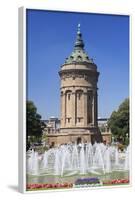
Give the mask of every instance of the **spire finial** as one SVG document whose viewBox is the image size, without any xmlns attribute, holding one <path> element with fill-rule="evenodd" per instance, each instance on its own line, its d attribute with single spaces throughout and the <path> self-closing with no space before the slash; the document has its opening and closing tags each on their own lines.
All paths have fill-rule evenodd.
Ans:
<svg viewBox="0 0 135 200">
<path fill-rule="evenodd" d="M 81 26 L 79 22 L 78 24 L 77 28 L 78 26 L 78 31 L 76 32 L 80 33 L 80 26 Z"/>
<path fill-rule="evenodd" d="M 80 23 L 78 23 L 77 28 L 77 35 L 75 45 L 75 49 L 83 49 L 84 48 L 84 44 L 82 39 L 82 35 L 80 29 L 80 25 L 81 27 Z"/>
</svg>

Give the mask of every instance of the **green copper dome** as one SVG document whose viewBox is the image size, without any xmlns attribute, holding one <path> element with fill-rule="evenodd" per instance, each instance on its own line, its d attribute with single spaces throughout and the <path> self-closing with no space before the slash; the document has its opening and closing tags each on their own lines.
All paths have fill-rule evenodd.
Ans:
<svg viewBox="0 0 135 200">
<path fill-rule="evenodd" d="M 78 62 L 80 63 L 83 62 L 91 63 L 95 64 L 93 63 L 93 59 L 90 59 L 84 49 L 84 43 L 82 37 L 82 35 L 80 31 L 80 24 L 78 24 L 78 27 L 76 41 L 74 47 L 74 49 L 70 56 L 67 58 L 66 59 L 64 64 L 70 64 Z"/>
</svg>

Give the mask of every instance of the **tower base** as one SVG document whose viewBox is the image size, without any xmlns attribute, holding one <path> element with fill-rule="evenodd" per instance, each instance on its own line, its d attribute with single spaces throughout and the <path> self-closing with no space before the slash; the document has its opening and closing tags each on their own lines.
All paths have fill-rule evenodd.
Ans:
<svg viewBox="0 0 135 200">
<path fill-rule="evenodd" d="M 82 143 L 87 143 L 91 142 L 92 144 L 96 142 L 102 142 L 102 136 L 98 128 L 97 127 L 94 127 L 90 128 L 66 128 L 60 129 L 60 133 L 52 134 L 48 134 L 48 144 L 53 146 L 57 146 L 62 144 L 75 143 L 79 143 L 84 142 Z"/>
</svg>

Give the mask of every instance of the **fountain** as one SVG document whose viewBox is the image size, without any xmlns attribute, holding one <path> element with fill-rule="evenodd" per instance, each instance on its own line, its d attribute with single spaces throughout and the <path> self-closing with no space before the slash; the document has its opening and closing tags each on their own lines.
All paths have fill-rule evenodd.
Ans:
<svg viewBox="0 0 135 200">
<path fill-rule="evenodd" d="M 128 170 L 129 170 L 129 147 L 127 147 L 125 154 L 126 154 L 125 157 L 125 168 L 123 169 Z"/>
<path fill-rule="evenodd" d="M 32 150 L 32 151 L 29 158 L 28 157 L 27 164 L 27 173 L 30 173 L 34 175 L 38 175 L 39 173 L 39 163 L 38 152 L 34 152 L 34 150 Z"/>
<path fill-rule="evenodd" d="M 102 143 L 96 143 L 93 145 L 90 143 L 83 143 L 79 144 L 71 144 L 61 145 L 58 147 L 52 148 L 50 149 L 40 156 L 39 157 L 38 152 L 32 150 L 31 154 L 30 155 L 27 159 L 27 174 L 36 175 L 48 174 L 53 175 L 65 176 L 69 176 L 74 174 L 78 174 L 83 175 L 90 173 L 95 174 L 105 174 L 110 173 L 114 171 L 121 170 L 125 171 L 129 169 L 129 146 L 125 151 L 125 152 L 121 154 L 116 146 L 109 146 Z"/>
<path fill-rule="evenodd" d="M 115 148 L 115 165 L 116 167 L 119 166 L 119 155 L 118 148 Z"/>
</svg>

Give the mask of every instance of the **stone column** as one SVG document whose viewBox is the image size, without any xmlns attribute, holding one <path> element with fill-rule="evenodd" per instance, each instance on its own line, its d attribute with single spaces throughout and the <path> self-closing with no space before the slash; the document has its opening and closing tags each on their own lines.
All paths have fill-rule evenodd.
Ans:
<svg viewBox="0 0 135 200">
<path fill-rule="evenodd" d="M 63 115 L 64 123 L 64 127 L 66 127 L 66 92 L 64 92 L 63 101 Z"/>
<path fill-rule="evenodd" d="M 95 92 L 95 124 L 97 127 L 97 123 L 98 113 L 98 104 L 97 100 L 98 96 L 97 93 L 97 89 Z"/>
<path fill-rule="evenodd" d="M 65 122 L 66 118 L 65 120 L 66 116 L 66 103 L 65 105 L 66 101 L 66 95 L 64 91 L 61 95 L 61 115 L 62 119 L 61 128 L 64 128 L 65 126 Z"/>
<path fill-rule="evenodd" d="M 61 96 L 60 101 L 60 107 L 61 111 L 60 109 L 61 114 L 60 112 L 61 120 L 61 127 L 63 127 L 63 120 L 64 122 L 63 113 L 63 91 L 61 91 L 61 95 L 60 98 Z"/>
<path fill-rule="evenodd" d="M 73 89 L 72 92 L 72 110 L 71 108 L 72 112 L 72 126 L 75 127 L 76 123 L 76 96 L 75 89 Z"/>
<path fill-rule="evenodd" d="M 93 126 L 95 122 L 95 102 L 94 93 L 94 89 L 92 92 L 92 122 Z"/>
<path fill-rule="evenodd" d="M 97 124 L 97 94 L 96 90 L 93 91 L 93 95 L 92 108 L 92 122 L 95 127 Z"/>
<path fill-rule="evenodd" d="M 84 121 L 84 126 L 87 126 L 88 124 L 88 114 L 87 110 L 88 104 L 88 95 L 86 89 L 83 93 L 83 97 L 84 101 L 83 103 L 84 103 L 83 107 L 84 105 L 84 115 L 83 113 Z"/>
</svg>

